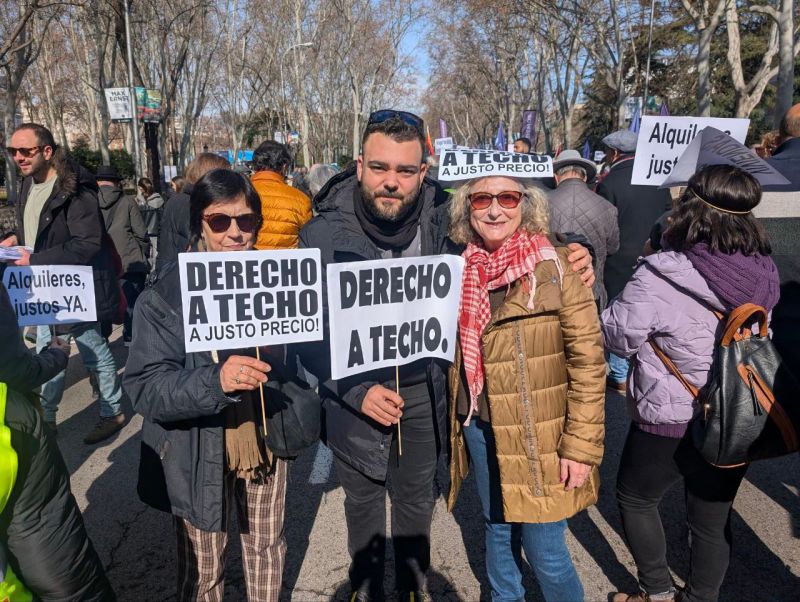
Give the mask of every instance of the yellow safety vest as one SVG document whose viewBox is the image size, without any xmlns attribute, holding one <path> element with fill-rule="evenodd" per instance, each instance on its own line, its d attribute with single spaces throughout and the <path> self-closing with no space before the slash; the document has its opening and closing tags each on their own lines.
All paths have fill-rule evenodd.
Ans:
<svg viewBox="0 0 800 602">
<path fill-rule="evenodd" d="M 12 491 L 16 480 L 18 469 L 18 457 L 11 444 L 11 431 L 5 424 L 5 413 L 7 397 L 7 384 L 0 382 L 0 511 L 4 510 Z M 14 574 L 10 566 L 6 564 L 4 572 L 4 579 L 0 584 L 0 602 L 31 602 L 34 598 Z"/>
</svg>

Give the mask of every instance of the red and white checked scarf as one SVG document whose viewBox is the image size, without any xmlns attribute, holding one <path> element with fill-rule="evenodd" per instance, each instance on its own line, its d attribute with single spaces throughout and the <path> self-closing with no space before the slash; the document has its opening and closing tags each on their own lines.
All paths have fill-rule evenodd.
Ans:
<svg viewBox="0 0 800 602">
<path fill-rule="evenodd" d="M 470 243 L 464 253 L 465 263 L 459 315 L 459 332 L 465 370 L 471 402 L 471 408 L 465 424 L 469 424 L 473 412 L 477 410 L 477 399 L 484 386 L 484 368 L 481 343 L 482 335 L 491 318 L 489 291 L 508 285 L 525 276 L 530 277 L 529 297 L 527 307 L 532 310 L 536 284 L 534 272 L 537 262 L 552 259 L 558 267 L 559 277 L 564 278 L 555 249 L 546 236 L 539 234 L 532 234 L 523 229 L 519 229 L 498 249 L 491 254 L 481 245 Z"/>
</svg>

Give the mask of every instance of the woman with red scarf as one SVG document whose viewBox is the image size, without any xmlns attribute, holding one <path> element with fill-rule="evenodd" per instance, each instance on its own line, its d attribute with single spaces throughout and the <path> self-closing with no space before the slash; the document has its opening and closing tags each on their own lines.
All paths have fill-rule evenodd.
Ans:
<svg viewBox="0 0 800 602">
<path fill-rule="evenodd" d="M 603 457 L 605 364 L 598 317 L 591 290 L 583 285 L 579 275 L 568 267 L 567 249 L 548 237 L 548 209 L 543 193 L 514 179 L 496 176 L 475 180 L 461 187 L 451 200 L 451 239 L 466 246 L 459 326 L 460 344 L 450 373 L 451 403 L 451 488 L 448 507 L 452 509 L 471 460 L 485 520 L 486 562 L 493 602 L 524 600 L 520 550 L 511 542 L 520 541 L 546 600 L 583 601 L 583 589 L 565 543 L 566 519 L 597 502 L 599 483 L 598 467 Z"/>
</svg>

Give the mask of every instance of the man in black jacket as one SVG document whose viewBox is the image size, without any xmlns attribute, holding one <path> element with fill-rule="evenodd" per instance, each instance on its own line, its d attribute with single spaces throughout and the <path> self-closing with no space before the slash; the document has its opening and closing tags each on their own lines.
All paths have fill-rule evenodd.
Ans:
<svg viewBox="0 0 800 602">
<path fill-rule="evenodd" d="M 105 338 L 101 335 L 100 322 L 113 320 L 119 301 L 119 293 L 109 240 L 105 234 L 97 196 L 97 187 L 93 175 L 75 163 L 56 144 L 50 131 L 38 124 L 23 124 L 13 134 L 9 150 L 24 178 L 17 206 L 17 233 L 0 243 L 7 246 L 18 244 L 34 249 L 31 254 L 23 250 L 23 256 L 14 265 L 88 265 L 93 267 L 97 316 L 97 322 L 77 324 L 69 328 L 68 334 L 74 338 L 87 370 L 96 373 L 100 396 L 100 420 L 83 441 L 88 444 L 106 439 L 122 428 L 125 419 L 120 406 L 122 391 L 117 375 L 115 361 Z M 44 419 L 55 429 L 56 413 L 63 395 L 65 370 L 42 386 Z M 50 343 L 51 328 L 39 326 L 36 347 L 40 349 Z"/>
<path fill-rule="evenodd" d="M 331 380 L 328 330 L 324 342 L 298 345 L 302 365 L 319 379 L 319 394 L 323 398 L 325 442 L 334 453 L 337 474 L 344 489 L 352 593 L 350 601 L 382 600 L 386 532 L 385 500 L 387 477 L 392 483 L 392 536 L 395 554 L 396 582 L 400 601 L 421 600 L 426 572 L 430 564 L 430 530 L 434 501 L 433 481 L 439 452 L 446 441 L 446 363 L 431 359 L 420 360 L 399 369 L 400 394 L 395 393 L 395 369 L 378 369 L 340 380 Z M 407 112 L 385 110 L 372 113 L 362 139 L 362 153 L 355 169 L 334 176 L 316 196 L 318 213 L 300 232 L 300 248 L 320 248 L 323 268 L 331 263 L 433 255 L 456 251 L 447 237 L 448 194 L 426 174 L 422 120 Z M 395 424 L 402 418 L 403 456 L 398 456 Z M 578 269 L 592 260 L 583 249 Z"/>
<path fill-rule="evenodd" d="M 628 130 L 619 130 L 603 138 L 611 165 L 609 171 L 598 180 L 596 192 L 610 202 L 617 210 L 620 243 L 618 252 L 607 258 L 604 273 L 604 282 L 609 302 L 621 292 L 632 275 L 637 261 L 653 226 L 662 214 L 671 207 L 671 198 L 668 190 L 655 187 L 631 184 L 638 134 Z M 610 353 L 608 385 L 616 391 L 625 391 L 629 361 Z"/>
</svg>

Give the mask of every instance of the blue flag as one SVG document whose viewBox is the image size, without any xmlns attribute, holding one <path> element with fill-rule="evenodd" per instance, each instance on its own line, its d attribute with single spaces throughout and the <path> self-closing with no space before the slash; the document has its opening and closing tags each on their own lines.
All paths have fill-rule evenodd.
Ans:
<svg viewBox="0 0 800 602">
<path fill-rule="evenodd" d="M 582 158 L 586 159 L 590 159 L 591 153 L 591 149 L 587 138 L 583 147 L 582 152 Z"/>
<path fill-rule="evenodd" d="M 660 113 L 659 111 L 660 116 L 669 116 L 669 112 L 666 101 L 662 101 L 660 108 Z"/>
<path fill-rule="evenodd" d="M 496 137 L 494 142 L 496 151 L 497 150 L 507 151 L 507 146 L 506 137 L 504 131 L 504 125 L 502 120 L 499 125 Z"/>
</svg>

